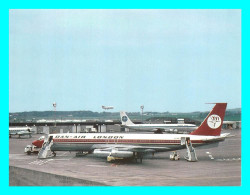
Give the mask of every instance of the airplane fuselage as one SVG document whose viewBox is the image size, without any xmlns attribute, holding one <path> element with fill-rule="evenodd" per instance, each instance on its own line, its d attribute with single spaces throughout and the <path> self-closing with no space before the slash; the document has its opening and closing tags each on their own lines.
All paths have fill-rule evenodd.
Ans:
<svg viewBox="0 0 250 195">
<path fill-rule="evenodd" d="M 181 138 L 189 137 L 194 147 L 205 145 L 204 144 L 214 143 L 214 138 L 217 138 L 216 142 L 220 136 L 201 136 L 185 134 L 160 134 L 162 135 L 156 134 L 105 134 L 89 133 L 87 134 L 54 134 L 48 136 L 53 136 L 53 143 L 51 147 L 51 151 L 91 151 L 91 150 L 105 147 L 110 147 L 110 145 L 114 145 L 118 148 L 121 144 L 121 148 L 125 146 L 134 146 L 151 147 L 157 152 L 175 150 L 185 148 L 185 145 L 181 145 Z"/>
<path fill-rule="evenodd" d="M 20 136 L 31 135 L 32 131 L 31 133 L 30 129 L 25 127 L 26 128 L 19 127 L 21 128 L 9 128 L 9 136 L 11 137 L 13 135 L 18 135 L 20 138 Z"/>
<path fill-rule="evenodd" d="M 196 129 L 197 127 L 196 125 L 190 124 L 135 124 L 131 125 L 123 125 L 127 128 L 137 130 L 146 130 L 163 129 L 174 129 L 183 130 L 187 130 L 191 131 Z"/>
</svg>

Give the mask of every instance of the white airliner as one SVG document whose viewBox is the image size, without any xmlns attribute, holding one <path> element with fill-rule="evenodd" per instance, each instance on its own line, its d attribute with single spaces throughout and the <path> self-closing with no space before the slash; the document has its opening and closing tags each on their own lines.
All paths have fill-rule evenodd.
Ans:
<svg viewBox="0 0 250 195">
<path fill-rule="evenodd" d="M 114 107 L 112 106 L 102 106 L 102 109 L 109 110 L 110 109 L 114 109 Z"/>
<path fill-rule="evenodd" d="M 11 138 L 12 135 L 18 135 L 20 139 L 21 136 L 29 135 L 30 138 L 32 133 L 32 128 L 28 127 L 10 127 L 9 130 L 9 137 Z"/>
<path fill-rule="evenodd" d="M 196 125 L 192 124 L 183 124 L 185 123 L 179 124 L 134 124 L 129 118 L 125 112 L 121 111 L 120 114 L 120 116 L 122 124 L 121 126 L 127 128 L 135 130 L 148 131 L 152 131 L 156 133 L 162 133 L 163 131 L 168 132 L 175 132 L 175 133 L 179 131 L 185 132 L 186 131 L 190 132 L 196 129 L 197 127 Z"/>
<path fill-rule="evenodd" d="M 93 153 L 94 155 L 99 156 L 107 157 L 107 161 L 127 158 L 138 159 L 142 160 L 143 154 L 150 153 L 161 152 L 182 149 L 186 147 L 189 154 L 189 161 L 195 161 L 197 160 L 194 148 L 191 146 L 197 147 L 205 145 L 212 147 L 217 143 L 224 140 L 225 138 L 230 137 L 228 133 L 221 134 L 221 130 L 227 104 L 228 103 L 217 103 L 200 126 L 190 134 L 150 134 L 106 133 L 90 133 L 82 134 L 84 133 L 51 134 L 44 140 L 35 140 L 32 144 L 38 147 L 42 147 L 38 155 L 38 158 L 48 158 L 48 151 L 52 151 L 55 156 L 55 151 L 73 151 Z"/>
</svg>

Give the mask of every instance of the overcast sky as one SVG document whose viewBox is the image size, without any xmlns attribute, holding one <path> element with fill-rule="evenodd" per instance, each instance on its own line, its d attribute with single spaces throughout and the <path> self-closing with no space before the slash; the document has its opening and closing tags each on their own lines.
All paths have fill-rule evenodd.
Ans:
<svg viewBox="0 0 250 195">
<path fill-rule="evenodd" d="M 185 112 L 211 110 L 211 106 L 203 103 L 212 102 L 228 102 L 228 108 L 241 107 L 241 10 L 235 10 L 9 10 L 10 60 L 9 69 L 9 112 L 53 110 L 52 103 L 57 101 L 57 110 L 83 110 L 102 111 L 101 106 L 103 105 L 116 107 L 113 111 L 140 111 L 140 105 L 144 105 L 144 111 L 177 112 Z"/>
</svg>

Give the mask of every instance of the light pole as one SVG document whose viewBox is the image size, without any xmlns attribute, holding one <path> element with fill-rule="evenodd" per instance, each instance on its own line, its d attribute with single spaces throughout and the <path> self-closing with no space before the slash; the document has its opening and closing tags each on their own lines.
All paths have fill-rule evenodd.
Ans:
<svg viewBox="0 0 250 195">
<path fill-rule="evenodd" d="M 144 105 L 142 105 L 140 106 L 141 110 L 141 121 L 143 124 L 143 113 Z"/>
<path fill-rule="evenodd" d="M 55 128 L 56 126 L 56 106 L 57 106 L 56 102 L 53 103 L 54 110 L 54 114 L 55 124 Z"/>
</svg>

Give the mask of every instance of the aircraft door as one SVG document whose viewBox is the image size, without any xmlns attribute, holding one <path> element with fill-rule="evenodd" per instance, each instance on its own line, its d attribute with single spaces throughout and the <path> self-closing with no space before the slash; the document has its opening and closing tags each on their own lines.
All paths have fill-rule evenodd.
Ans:
<svg viewBox="0 0 250 195">
<path fill-rule="evenodd" d="M 185 145 L 186 143 L 187 140 L 187 144 L 190 144 L 190 137 L 181 137 L 181 145 Z"/>
<path fill-rule="evenodd" d="M 185 145 L 186 143 L 186 137 L 181 137 L 181 145 Z"/>
<path fill-rule="evenodd" d="M 53 140 L 53 136 L 50 136 L 48 140 L 48 144 Z"/>
</svg>

